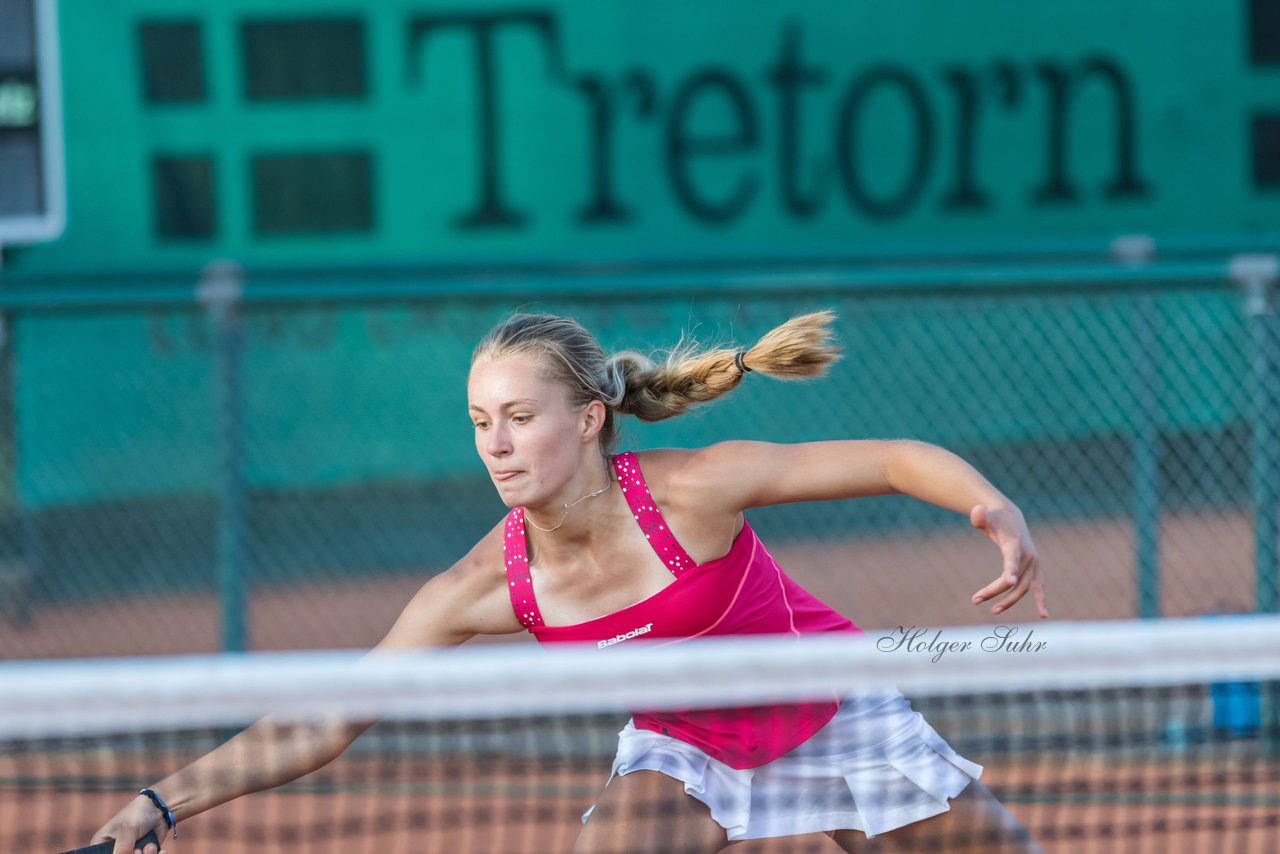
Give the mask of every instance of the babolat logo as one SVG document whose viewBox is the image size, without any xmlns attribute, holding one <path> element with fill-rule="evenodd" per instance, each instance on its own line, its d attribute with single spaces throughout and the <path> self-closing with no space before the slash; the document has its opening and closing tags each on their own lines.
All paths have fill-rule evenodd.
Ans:
<svg viewBox="0 0 1280 854">
<path fill-rule="evenodd" d="M 625 633 L 616 635 L 615 637 L 604 640 L 598 641 L 598 648 L 605 648 L 639 636 L 650 632 L 652 628 L 652 622 Z"/>
</svg>

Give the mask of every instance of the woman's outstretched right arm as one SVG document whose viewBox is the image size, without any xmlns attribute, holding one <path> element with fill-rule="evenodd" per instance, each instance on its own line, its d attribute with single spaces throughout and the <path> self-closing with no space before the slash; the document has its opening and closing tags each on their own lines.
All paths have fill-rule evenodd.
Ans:
<svg viewBox="0 0 1280 854">
<path fill-rule="evenodd" d="M 178 822 L 246 794 L 280 786 L 319 769 L 341 754 L 374 721 L 288 722 L 266 717 L 199 759 L 150 786 L 169 808 Z M 522 630 L 511 609 L 502 568 L 502 525 L 497 526 L 458 564 L 424 584 L 374 651 L 398 651 L 457 645 L 476 635 L 512 633 Z M 115 840 L 114 854 L 134 854 L 134 843 L 152 829 L 163 842 L 169 829 L 159 809 L 148 797 L 139 795 L 96 832 L 91 843 Z M 147 845 L 142 854 L 157 854 L 155 845 Z"/>
</svg>

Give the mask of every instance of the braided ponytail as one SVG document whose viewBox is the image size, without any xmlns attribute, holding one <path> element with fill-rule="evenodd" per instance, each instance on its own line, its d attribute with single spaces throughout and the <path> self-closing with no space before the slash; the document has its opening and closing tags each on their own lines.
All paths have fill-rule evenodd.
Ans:
<svg viewBox="0 0 1280 854">
<path fill-rule="evenodd" d="M 596 339 L 573 319 L 547 314 L 514 314 L 490 331 L 473 351 L 472 363 L 481 358 L 498 359 L 531 354 L 543 357 L 543 376 L 566 387 L 570 406 L 584 406 L 593 400 L 601 400 L 608 408 L 600 437 L 602 451 L 610 453 L 618 438 L 617 414 L 629 414 L 649 423 L 680 415 L 696 404 L 713 400 L 736 388 L 747 370 L 782 379 L 797 379 L 821 376 L 839 356 L 830 327 L 836 317 L 833 311 L 822 311 L 795 317 L 763 336 L 755 345 L 744 351 L 722 348 L 699 351 L 695 344 L 683 342 L 675 346 L 661 365 L 636 351 L 623 351 L 606 359 Z"/>
<path fill-rule="evenodd" d="M 781 379 L 798 379 L 822 376 L 827 366 L 840 358 L 830 327 L 836 316 L 830 310 L 797 316 L 769 332 L 745 352 L 721 347 L 700 352 L 691 345 L 677 345 L 661 366 L 633 350 L 620 353 L 608 360 L 605 367 L 615 378 L 615 387 L 621 388 L 621 397 L 612 407 L 620 413 L 633 415 L 645 422 L 657 421 L 683 414 L 693 405 L 715 399 L 738 387 L 746 370 Z"/>
</svg>

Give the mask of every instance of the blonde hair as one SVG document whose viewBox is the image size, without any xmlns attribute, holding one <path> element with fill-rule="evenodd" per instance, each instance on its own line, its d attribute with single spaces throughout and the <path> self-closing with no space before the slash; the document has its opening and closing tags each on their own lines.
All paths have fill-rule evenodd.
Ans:
<svg viewBox="0 0 1280 854">
<path fill-rule="evenodd" d="M 695 342 L 681 340 L 660 363 L 636 351 L 624 351 L 607 357 L 593 335 L 572 318 L 548 314 L 515 314 L 502 321 L 481 340 L 473 352 L 472 363 L 482 358 L 497 359 L 534 353 L 543 356 L 544 376 L 568 389 L 570 406 L 581 407 L 597 399 L 605 404 L 607 413 L 600 437 L 603 452 L 611 452 L 618 438 L 618 415 L 631 415 L 650 423 L 683 414 L 694 405 L 716 399 L 738 387 L 746 370 L 786 380 L 818 377 L 840 357 L 831 328 L 836 315 L 830 310 L 795 316 L 766 334 L 746 350 L 724 347 L 701 350 Z"/>
</svg>

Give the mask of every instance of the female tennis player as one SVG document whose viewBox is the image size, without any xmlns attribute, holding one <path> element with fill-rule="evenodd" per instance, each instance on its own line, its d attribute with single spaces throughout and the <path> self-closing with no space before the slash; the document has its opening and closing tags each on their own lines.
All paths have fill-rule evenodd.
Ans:
<svg viewBox="0 0 1280 854">
<path fill-rule="evenodd" d="M 474 351 L 467 391 L 477 450 L 509 512 L 458 564 L 423 585 L 378 647 L 389 650 L 459 644 L 476 635 L 531 631 L 540 642 L 585 641 L 605 649 L 633 638 L 678 639 L 727 634 L 857 632 L 856 626 L 798 586 L 780 569 L 744 519 L 743 510 L 773 504 L 901 493 L 962 513 L 1001 550 L 1001 574 L 971 597 L 1000 615 L 1031 591 L 1040 617 L 1048 617 L 1035 550 L 1020 510 L 966 462 L 941 448 L 918 442 L 845 440 L 791 445 L 730 441 L 698 449 L 613 454 L 621 414 L 659 421 L 732 391 L 752 372 L 783 379 L 818 376 L 838 357 L 830 337 L 831 312 L 795 316 L 747 350 L 677 348 L 660 366 L 631 351 L 607 358 L 596 340 L 571 318 L 516 314 L 491 331 Z M 896 691 L 876 691 L 823 702 L 708 712 L 636 713 L 622 732 L 612 774 L 587 816 L 574 851 L 595 854 L 641 850 L 714 852 L 740 840 L 826 832 L 844 851 L 1039 851 L 1026 832 L 978 779 L 982 769 L 954 752 Z M 115 854 L 133 852 L 133 841 L 154 828 L 163 841 L 174 823 L 243 794 L 280 785 L 317 769 L 339 755 L 366 726 L 285 728 L 263 720 L 209 754 L 145 790 L 98 831 L 93 841 L 116 840 Z"/>
</svg>

